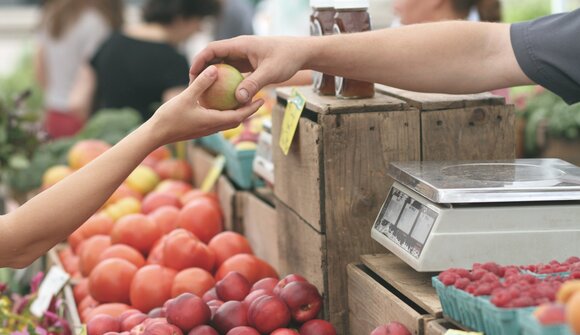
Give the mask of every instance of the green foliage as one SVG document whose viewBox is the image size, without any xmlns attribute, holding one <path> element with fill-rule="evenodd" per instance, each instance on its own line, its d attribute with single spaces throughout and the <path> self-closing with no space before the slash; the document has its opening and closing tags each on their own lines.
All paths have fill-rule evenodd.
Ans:
<svg viewBox="0 0 580 335">
<path fill-rule="evenodd" d="M 518 22 L 527 21 L 539 17 L 551 14 L 551 2 L 546 0 L 504 0 L 502 3 L 503 18 L 505 22 L 513 23 Z"/>
<path fill-rule="evenodd" d="M 105 109 L 100 111 L 91 118 L 77 137 L 79 139 L 100 139 L 112 144 L 116 143 L 142 123 L 142 119 L 139 113 L 132 109 L 127 108 L 125 109 Z"/>
</svg>

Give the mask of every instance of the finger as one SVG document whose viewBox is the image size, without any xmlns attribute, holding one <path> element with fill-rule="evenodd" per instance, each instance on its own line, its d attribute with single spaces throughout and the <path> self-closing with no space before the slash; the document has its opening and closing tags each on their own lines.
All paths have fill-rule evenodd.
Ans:
<svg viewBox="0 0 580 335">
<path fill-rule="evenodd" d="M 223 111 L 219 112 L 220 122 L 226 124 L 236 126 L 243 121 L 256 112 L 264 103 L 264 99 L 260 99 L 251 103 L 236 110 L 231 110 Z"/>
<path fill-rule="evenodd" d="M 274 71 L 269 70 L 267 66 L 262 66 L 257 68 L 254 72 L 250 73 L 238 86 L 236 90 L 236 99 L 241 103 L 246 103 L 250 101 L 250 99 L 256 95 L 260 89 L 269 84 L 273 83 L 274 79 L 273 78 Z"/>
<path fill-rule="evenodd" d="M 217 78 L 217 70 L 215 66 L 209 66 L 199 75 L 193 80 L 186 90 L 187 93 L 192 95 L 196 97 L 198 96 L 213 84 Z"/>
</svg>

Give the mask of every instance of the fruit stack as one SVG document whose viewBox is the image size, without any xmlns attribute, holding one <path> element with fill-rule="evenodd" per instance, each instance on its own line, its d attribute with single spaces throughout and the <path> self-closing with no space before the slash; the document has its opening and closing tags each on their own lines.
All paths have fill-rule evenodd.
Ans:
<svg viewBox="0 0 580 335">
<path fill-rule="evenodd" d="M 517 334 L 521 331 L 519 316 L 530 312 L 533 306 L 537 306 L 554 301 L 558 290 L 563 282 L 580 277 L 580 272 L 567 272 L 568 276 L 539 274 L 531 271 L 546 267 L 534 266 L 500 266 L 492 262 L 483 264 L 474 264 L 473 270 L 459 269 L 450 269 L 443 272 L 433 279 L 433 284 L 440 298 L 444 312 L 447 316 L 469 327 L 492 335 L 496 334 L 500 335 Z M 551 267 L 558 275 L 562 270 L 562 264 L 567 264 L 568 268 L 575 269 L 578 259 L 573 257 L 563 263 Z"/>
<path fill-rule="evenodd" d="M 292 274 L 279 281 L 275 278 L 263 278 L 252 285 L 245 277 L 237 272 L 229 272 L 224 278 L 216 283 L 215 287 L 200 296 L 186 292 L 166 301 L 161 308 L 154 309 L 147 314 L 135 309 L 126 310 L 119 315 L 99 314 L 89 320 L 87 326 L 88 335 L 117 334 L 136 335 L 140 334 L 197 335 L 258 335 L 262 334 L 281 335 L 337 335 L 334 327 L 327 322 L 316 318 L 322 307 L 322 298 L 316 288 L 299 275 Z"/>
</svg>

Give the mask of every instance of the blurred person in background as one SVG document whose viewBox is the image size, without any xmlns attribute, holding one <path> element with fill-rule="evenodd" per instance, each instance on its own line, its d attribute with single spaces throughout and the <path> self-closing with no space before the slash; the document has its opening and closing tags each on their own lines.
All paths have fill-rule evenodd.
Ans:
<svg viewBox="0 0 580 335">
<path fill-rule="evenodd" d="M 254 35 L 253 24 L 254 6 L 251 0 L 221 0 L 222 4 L 222 10 L 217 20 L 214 32 L 214 39 L 218 40 L 231 38 L 242 35 Z"/>
<path fill-rule="evenodd" d="M 180 93 L 189 83 L 188 62 L 185 56 L 177 48 L 200 29 L 204 17 L 219 15 L 220 0 L 147 0 L 142 9 L 142 23 L 126 27 L 123 31 L 114 33 L 107 39 L 88 64 L 83 67 L 79 76 L 71 104 L 82 113 L 88 113 L 94 105 L 96 109 L 105 108 L 122 108 L 129 107 L 138 111 L 144 120 L 148 120 L 159 105 Z"/>
<path fill-rule="evenodd" d="M 400 19 L 400 24 L 404 25 L 451 20 L 465 20 L 474 21 L 497 22 L 501 22 L 501 4 L 499 0 L 395 0 L 394 7 L 396 13 Z"/>
<path fill-rule="evenodd" d="M 74 111 L 69 104 L 70 95 L 77 75 L 82 64 L 93 56 L 96 50 L 112 31 L 119 29 L 123 23 L 122 10 L 122 0 L 96 0 L 90 1 L 68 0 L 48 0 L 43 5 L 43 9 L 35 64 L 36 76 L 39 83 L 44 90 L 46 114 L 45 119 L 45 128 L 50 137 L 55 138 L 73 135 L 82 128 L 86 115 Z"/>
</svg>

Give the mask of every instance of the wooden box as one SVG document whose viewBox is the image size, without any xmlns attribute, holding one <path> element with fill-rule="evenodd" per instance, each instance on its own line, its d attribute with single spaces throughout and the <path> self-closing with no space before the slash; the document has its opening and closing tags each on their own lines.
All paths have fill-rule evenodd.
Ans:
<svg viewBox="0 0 580 335">
<path fill-rule="evenodd" d="M 253 249 L 255 255 L 266 261 L 278 271 L 280 270 L 279 262 L 278 241 L 278 236 L 277 215 L 274 206 L 261 198 L 255 194 L 248 192 L 241 192 L 242 204 L 242 208 L 240 217 L 242 224 L 242 232 L 249 241 Z"/>
<path fill-rule="evenodd" d="M 393 321 L 401 322 L 414 334 L 421 335 L 426 334 L 430 323 L 441 318 L 442 314 L 441 306 L 435 290 L 431 286 L 430 281 L 431 275 L 416 272 L 392 254 L 386 255 L 370 255 L 361 257 L 364 264 L 348 264 L 348 284 L 349 324 L 350 334 L 368 334 L 375 328 Z M 435 330 L 439 328 L 432 326 Z"/>
<path fill-rule="evenodd" d="M 332 97 L 322 97 L 313 93 L 310 87 L 299 87 L 307 101 L 288 155 L 284 155 L 278 144 L 285 107 L 292 88 L 278 88 L 278 103 L 273 112 L 272 128 L 278 220 L 278 235 L 281 273 L 302 273 L 318 284 L 325 294 L 325 315 L 343 334 L 348 327 L 346 265 L 358 260 L 361 254 L 383 252 L 384 248 L 370 238 L 370 230 L 392 183 L 386 171 L 390 162 L 405 161 L 453 159 L 457 160 L 514 158 L 513 124 L 515 119 L 513 109 L 502 104 L 504 100 L 485 95 L 450 97 L 446 100 L 439 96 L 412 96 L 413 100 L 399 91 L 397 96 L 378 93 L 373 99 L 355 100 L 338 100 Z"/>
</svg>

